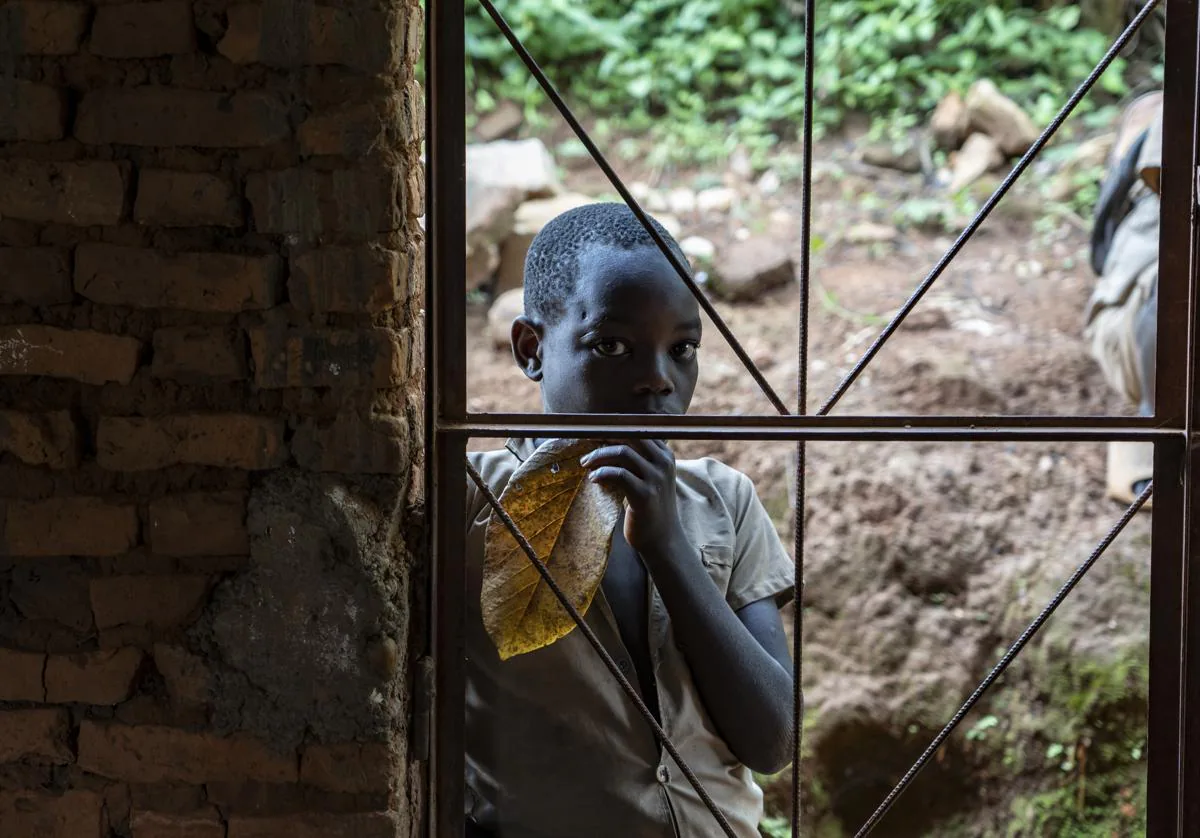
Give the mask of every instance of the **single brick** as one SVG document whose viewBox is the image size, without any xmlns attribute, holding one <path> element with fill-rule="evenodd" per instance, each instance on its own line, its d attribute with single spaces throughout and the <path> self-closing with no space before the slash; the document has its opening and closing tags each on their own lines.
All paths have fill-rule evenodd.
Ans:
<svg viewBox="0 0 1200 838">
<path fill-rule="evenodd" d="M 3 827 L 3 838 L 104 838 L 108 833 L 104 815 L 104 797 L 92 791 L 71 790 L 60 795 L 24 790 L 12 791 L 0 791 L 0 823 Z"/>
<path fill-rule="evenodd" d="M 153 169 L 140 171 L 134 214 L 135 219 L 139 224 L 170 227 L 210 226 L 239 227 L 243 221 L 241 203 L 230 182 L 216 175 Z"/>
<path fill-rule="evenodd" d="M 165 813 L 153 811 L 135 810 L 131 813 L 130 823 L 132 838 L 226 838 L 225 824 L 221 821 L 218 810 L 212 807 L 208 807 L 184 813 Z"/>
<path fill-rule="evenodd" d="M 391 780 L 395 773 L 394 757 L 389 746 L 383 743 L 349 743 L 330 745 L 312 745 L 305 748 L 302 753 L 300 770 L 301 783 L 334 792 L 355 793 L 388 793 Z"/>
<path fill-rule="evenodd" d="M 174 628 L 188 621 L 202 606 L 208 594 L 210 578 L 202 575 L 139 575 L 95 578 L 91 583 L 91 598 L 97 628 L 104 629 L 125 625 L 147 626 L 159 629 Z"/>
<path fill-rule="evenodd" d="M 109 58 L 146 58 L 192 52 L 196 43 L 191 4 L 185 0 L 157 0 L 150 2 L 136 2 L 117 5 L 98 5 L 91 30 L 90 51 L 96 55 Z"/>
<path fill-rule="evenodd" d="M 0 305 L 25 304 L 36 306 L 46 306 L 68 304 L 73 301 L 73 290 L 71 276 L 70 255 L 67 250 L 49 247 L 0 248 Z"/>
<path fill-rule="evenodd" d="M 234 5 L 228 9 L 228 28 L 218 47 L 220 54 L 237 64 L 261 63 L 278 67 L 298 67 L 304 65 L 340 64 L 368 73 L 383 73 L 395 64 L 399 47 L 395 37 L 401 25 L 396 16 L 385 10 L 361 7 L 345 8 L 307 4 L 298 6 L 269 4 Z M 300 19 L 300 9 L 307 13 Z"/>
<path fill-rule="evenodd" d="M 406 419 L 398 416 L 373 416 L 366 420 L 351 411 L 339 414 L 331 425 L 323 425 L 312 419 L 306 420 L 298 429 L 292 442 L 292 450 L 297 462 L 303 469 L 320 472 L 390 474 L 397 475 L 406 473 L 410 465 L 411 436 Z"/>
<path fill-rule="evenodd" d="M 150 517 L 148 540 L 154 553 L 171 556 L 208 556 L 241 555 L 249 553 L 249 540 L 245 524 L 246 512 L 246 496 L 238 491 L 216 494 L 194 494 L 169 496 L 152 501 L 149 509 Z"/>
<path fill-rule="evenodd" d="M 43 162 L 23 160 L 0 160 L 0 216 L 41 223 L 58 223 L 77 226 L 114 225 L 121 221 L 125 200 L 128 164 L 102 161 L 86 162 Z"/>
<path fill-rule="evenodd" d="M 349 313 L 377 312 L 386 311 L 405 299 L 406 293 L 407 261 L 402 254 L 376 246 L 365 245 L 357 248 L 333 247 L 313 249 L 292 258 L 288 287 L 289 301 L 301 311 Z"/>
<path fill-rule="evenodd" d="M 75 757 L 68 744 L 70 725 L 68 711 L 61 709 L 40 708 L 24 710 L 0 711 L 0 763 L 13 762 L 29 757 L 61 765 L 73 762 Z"/>
<path fill-rule="evenodd" d="M 53 622 L 68 627 L 79 635 L 88 636 L 94 632 L 94 625 L 89 589 L 91 575 L 82 562 L 61 557 L 23 560 L 13 566 L 9 596 L 24 620 Z"/>
<path fill-rule="evenodd" d="M 113 779 L 141 783 L 171 782 L 198 784 L 214 781 L 259 781 L 275 783 L 293 783 L 299 778 L 295 753 L 279 753 L 253 737 L 242 733 L 224 737 L 208 732 L 194 732 L 159 726 L 130 726 L 99 723 L 85 720 L 79 729 L 78 764 L 85 770 Z"/>
<path fill-rule="evenodd" d="M 154 352 L 151 372 L 154 377 L 185 380 L 196 379 L 242 380 L 247 376 L 245 340 L 241 332 L 195 327 L 171 327 L 156 330 L 153 337 Z"/>
<path fill-rule="evenodd" d="M 47 655 L 0 648 L 0 673 L 4 673 L 0 680 L 0 701 L 19 701 L 40 702 L 44 701 L 45 693 L 43 682 L 43 673 Z"/>
<path fill-rule="evenodd" d="M 97 651 L 70 655 L 49 655 L 45 673 L 46 701 L 50 703 L 76 703 L 113 706 L 127 700 L 132 695 L 135 678 L 142 662 L 143 654 L 139 649 L 127 647 L 122 649 Z"/>
<path fill-rule="evenodd" d="M 425 119 L 425 96 L 423 87 L 418 80 L 414 79 L 408 83 L 405 89 L 402 103 L 398 113 L 399 136 L 403 143 L 418 143 L 423 140 L 426 128 Z"/>
<path fill-rule="evenodd" d="M 134 88 L 112 88 L 86 93 L 79 106 L 75 124 L 75 135 L 83 142 L 96 145 L 115 144 L 142 146 L 183 146 L 213 148 L 238 148 L 267 146 L 288 138 L 291 133 L 286 105 L 277 95 L 259 91 L 245 91 L 232 94 L 154 86 Z"/>
<path fill-rule="evenodd" d="M 0 409 L 0 452 L 8 452 L 23 462 L 32 465 L 44 465 L 54 469 L 69 469 L 77 466 L 80 459 L 80 440 L 77 426 L 68 411 L 32 414 Z"/>
<path fill-rule="evenodd" d="M 258 232 L 274 234 L 300 233 L 308 235 L 342 233 L 360 235 L 370 235 L 399 229 L 404 219 L 398 171 L 382 165 L 370 165 L 365 167 L 327 171 L 302 168 L 251 174 L 247 179 L 246 195 L 252 207 L 255 224 Z"/>
<path fill-rule="evenodd" d="M 0 31 L 3 35 L 5 52 L 12 54 L 55 55 L 67 55 L 76 53 L 86 30 L 89 9 L 87 4 L 71 2 L 48 2 L 44 0 L 10 0 L 0 5 Z"/>
<path fill-rule="evenodd" d="M 396 838 L 397 826 L 391 814 L 381 812 L 346 814 L 301 814 L 271 817 L 230 817 L 227 838 Z"/>
<path fill-rule="evenodd" d="M 175 416 L 151 419 L 103 417 L 100 421 L 97 436 L 97 462 L 103 468 L 115 471 L 141 471 L 158 469 L 173 465 L 201 465 L 252 470 L 264 470 L 281 466 L 289 457 L 284 441 L 284 422 L 280 419 L 234 414 L 204 414 Z"/>
<path fill-rule="evenodd" d="M 19 80 L 7 78 L 0 80 L 0 141 L 48 142 L 61 139 L 65 135 L 66 121 L 66 99 L 63 91 L 56 87 Z"/>
<path fill-rule="evenodd" d="M 255 382 L 261 388 L 317 387 L 382 388 L 397 385 L 406 377 L 408 361 L 408 340 L 404 333 L 386 329 L 369 329 L 340 331 L 311 329 L 282 329 L 260 327 L 250 331 L 251 351 L 255 366 Z"/>
<path fill-rule="evenodd" d="M 72 379 L 99 386 L 109 382 L 129 384 L 137 367 L 140 344 L 136 339 L 90 331 L 60 329 L 42 325 L 20 325 L 16 326 L 0 326 L 0 375 L 30 375 Z"/>
<path fill-rule="evenodd" d="M 171 255 L 157 251 L 105 244 L 83 244 L 77 248 L 75 264 L 75 289 L 82 296 L 99 303 L 138 308 L 162 308 L 227 313 L 269 308 L 279 300 L 282 288 L 281 261 L 277 256 L 247 256 L 219 253 L 183 253 Z"/>
<path fill-rule="evenodd" d="M 127 552 L 138 544 L 139 524 L 136 506 L 108 501 L 93 497 L 65 497 L 38 501 L 9 501 L 7 507 L 2 552 L 12 556 L 71 556 L 92 557 L 115 556 Z"/>
<path fill-rule="evenodd" d="M 154 646 L 154 663 L 166 683 L 168 693 L 173 703 L 183 707 L 201 706 L 209 701 L 211 677 L 208 667 L 202 658 L 180 647 L 159 643 Z"/>
<path fill-rule="evenodd" d="M 300 126 L 297 134 L 302 154 L 316 156 L 337 156 L 353 159 L 365 156 L 377 146 L 389 124 L 395 124 L 395 117 L 375 104 L 354 103 L 331 111 L 310 115 Z"/>
</svg>

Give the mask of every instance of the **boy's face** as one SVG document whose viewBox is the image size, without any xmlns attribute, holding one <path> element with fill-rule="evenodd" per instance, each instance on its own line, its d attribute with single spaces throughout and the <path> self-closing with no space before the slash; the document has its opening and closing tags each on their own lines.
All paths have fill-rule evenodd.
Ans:
<svg viewBox="0 0 1200 838">
<path fill-rule="evenodd" d="M 513 353 L 526 375 L 541 384 L 544 409 L 550 413 L 621 413 L 682 414 L 687 411 L 697 380 L 701 322 L 698 304 L 664 256 L 653 246 L 626 251 L 599 245 L 579 256 L 580 274 L 559 318 L 540 325 L 522 316 L 513 325 Z"/>
</svg>

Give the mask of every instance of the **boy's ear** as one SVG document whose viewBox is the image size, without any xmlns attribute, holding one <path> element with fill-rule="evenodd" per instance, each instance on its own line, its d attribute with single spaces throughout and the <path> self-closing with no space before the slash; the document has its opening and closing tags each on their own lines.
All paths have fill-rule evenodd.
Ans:
<svg viewBox="0 0 1200 838">
<path fill-rule="evenodd" d="M 517 364 L 530 380 L 540 382 L 543 374 L 542 365 L 542 327 L 527 316 L 522 315 L 514 320 L 511 329 L 511 341 L 513 354 Z"/>
</svg>

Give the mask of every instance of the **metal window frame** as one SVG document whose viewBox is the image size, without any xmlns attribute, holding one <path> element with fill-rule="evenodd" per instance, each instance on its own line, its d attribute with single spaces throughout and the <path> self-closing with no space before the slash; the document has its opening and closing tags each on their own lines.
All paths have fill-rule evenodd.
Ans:
<svg viewBox="0 0 1200 838">
<path fill-rule="evenodd" d="M 1147 819 L 1149 838 L 1200 836 L 1200 549 L 1200 523 L 1193 481 L 1200 472 L 1200 388 L 1196 387 L 1200 353 L 1200 285 L 1196 282 L 1200 242 L 1196 228 L 1200 46 L 1200 0 L 1164 0 L 1168 19 L 1164 91 L 1165 113 L 1155 417 L 1145 417 L 828 415 L 842 388 L 815 415 L 658 417 L 613 415 L 470 414 L 466 408 L 465 235 L 465 3 L 477 0 L 427 0 L 426 9 L 427 158 L 425 478 L 430 539 L 430 653 L 434 662 L 433 737 L 427 795 L 427 834 L 445 838 L 463 835 L 465 645 L 464 640 L 465 452 L 469 438 L 536 435 L 814 441 L 1063 441 L 1142 440 L 1155 443 L 1155 505 L 1152 527 Z M 906 309 L 911 309 L 954 256 L 951 252 L 920 285 Z M 895 328 L 881 335 L 855 370 L 863 369 Z M 811 183 L 811 166 L 806 166 L 805 184 Z"/>
</svg>

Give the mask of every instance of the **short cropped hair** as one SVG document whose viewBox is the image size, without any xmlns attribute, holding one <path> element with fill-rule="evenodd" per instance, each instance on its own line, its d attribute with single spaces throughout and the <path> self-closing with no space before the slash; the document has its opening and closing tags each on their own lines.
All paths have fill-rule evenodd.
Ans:
<svg viewBox="0 0 1200 838">
<path fill-rule="evenodd" d="M 526 314 L 542 321 L 560 316 L 565 310 L 565 301 L 573 290 L 580 273 L 579 258 L 593 246 L 607 246 L 622 250 L 633 250 L 645 246 L 656 247 L 654 240 L 634 214 L 624 203 L 594 203 L 569 210 L 552 219 L 535 237 L 526 256 L 524 275 L 524 305 Z M 659 222 L 651 218 L 653 225 L 684 265 L 688 263 L 678 244 Z"/>
</svg>

